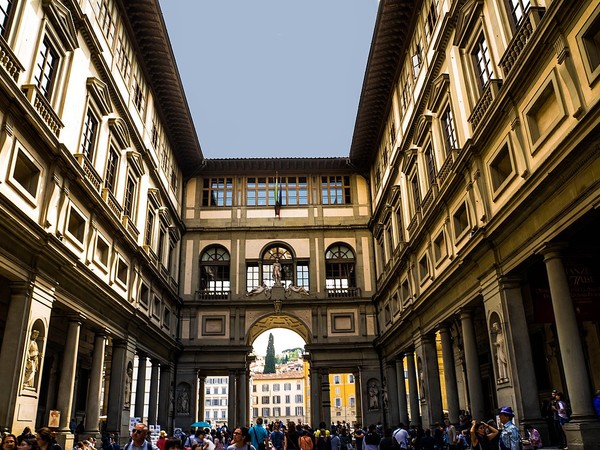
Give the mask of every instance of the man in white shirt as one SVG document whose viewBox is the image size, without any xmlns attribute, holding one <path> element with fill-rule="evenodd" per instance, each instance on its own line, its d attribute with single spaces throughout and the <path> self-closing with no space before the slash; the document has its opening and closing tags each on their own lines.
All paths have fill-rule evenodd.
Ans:
<svg viewBox="0 0 600 450">
<path fill-rule="evenodd" d="M 393 436 L 395 438 L 398 443 L 401 449 L 407 449 L 408 438 L 409 436 L 404 424 L 400 423 L 399 428 L 394 431 Z"/>
</svg>

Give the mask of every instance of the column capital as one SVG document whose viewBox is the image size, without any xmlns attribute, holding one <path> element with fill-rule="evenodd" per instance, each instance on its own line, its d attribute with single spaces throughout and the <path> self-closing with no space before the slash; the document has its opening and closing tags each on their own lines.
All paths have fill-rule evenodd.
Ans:
<svg viewBox="0 0 600 450">
<path fill-rule="evenodd" d="M 461 321 L 468 320 L 472 319 L 473 315 L 473 313 L 472 309 L 468 308 L 461 308 L 458 312 L 459 317 Z"/>
<path fill-rule="evenodd" d="M 438 332 L 439 330 L 440 334 L 444 334 L 446 333 L 450 335 L 451 335 L 451 324 L 447 322 L 443 322 L 438 325 Z"/>
<path fill-rule="evenodd" d="M 543 244 L 535 253 L 542 255 L 545 261 L 558 258 L 562 258 L 564 250 L 569 247 L 566 243 L 562 242 L 549 242 Z"/>
<path fill-rule="evenodd" d="M 139 359 L 143 359 L 142 358 L 146 359 L 148 356 L 148 354 L 144 351 L 137 349 L 136 348 L 136 353 Z"/>
</svg>

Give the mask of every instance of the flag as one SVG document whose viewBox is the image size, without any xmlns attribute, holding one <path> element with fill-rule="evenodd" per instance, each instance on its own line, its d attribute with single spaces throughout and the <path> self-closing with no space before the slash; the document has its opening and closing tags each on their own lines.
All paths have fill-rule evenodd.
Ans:
<svg viewBox="0 0 600 450">
<path fill-rule="evenodd" d="M 280 214 L 282 203 L 282 192 L 280 189 L 280 185 L 279 187 L 280 181 L 278 176 L 277 174 L 275 179 L 274 200 L 274 205 L 275 215 L 279 217 L 280 219 Z"/>
</svg>

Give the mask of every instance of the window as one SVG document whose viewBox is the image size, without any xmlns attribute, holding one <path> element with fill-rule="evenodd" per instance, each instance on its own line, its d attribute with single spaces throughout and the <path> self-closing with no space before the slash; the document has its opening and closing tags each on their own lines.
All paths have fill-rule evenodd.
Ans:
<svg viewBox="0 0 600 450">
<path fill-rule="evenodd" d="M 398 238 L 398 242 L 404 242 L 404 233 L 402 216 L 401 203 L 401 199 L 399 198 L 397 202 L 397 206 L 394 211 L 395 215 L 395 221 L 396 231 Z"/>
<path fill-rule="evenodd" d="M 273 383 L 273 391 L 280 391 L 280 385 L 279 383 L 275 383 L 274 385 Z"/>
<path fill-rule="evenodd" d="M 117 68 L 121 74 L 125 82 L 128 84 L 131 73 L 131 50 L 129 42 L 127 38 L 125 30 L 123 29 L 118 39 L 117 46 L 117 55 L 116 62 Z"/>
<path fill-rule="evenodd" d="M 12 13 L 13 0 L 4 0 L 0 2 L 0 34 L 6 38 L 8 33 L 8 26 L 9 26 Z"/>
<path fill-rule="evenodd" d="M 276 181 L 274 177 L 249 177 L 247 180 L 247 193 L 246 202 L 247 206 L 273 206 L 275 202 L 274 196 Z"/>
<path fill-rule="evenodd" d="M 421 46 L 420 44 L 416 44 L 415 48 L 415 52 L 412 57 L 412 61 L 413 73 L 414 78 L 417 78 L 419 73 L 422 66 L 422 57 L 421 53 L 422 51 Z"/>
<path fill-rule="evenodd" d="M 295 407 L 295 415 L 298 416 L 303 416 L 304 414 L 304 410 L 302 406 L 297 406 L 299 407 Z"/>
<path fill-rule="evenodd" d="M 301 390 L 302 388 L 301 383 L 297 383 L 296 386 L 296 390 Z"/>
<path fill-rule="evenodd" d="M 291 391 L 291 383 L 284 383 L 284 391 Z M 289 398 L 285 400 L 287 401 L 285 402 L 289 402 Z"/>
<path fill-rule="evenodd" d="M 355 397 L 350 397 L 349 400 L 349 405 L 350 407 L 354 407 L 356 406 L 356 402 Z"/>
<path fill-rule="evenodd" d="M 326 263 L 326 288 L 330 291 L 329 295 L 348 293 L 348 289 L 356 287 L 355 270 L 355 256 L 352 250 L 347 246 L 343 244 L 335 244 L 328 248 L 325 255 Z"/>
<path fill-rule="evenodd" d="M 426 149 L 424 153 L 426 164 L 428 180 L 430 186 L 434 184 L 436 180 L 436 169 L 432 146 L 430 145 Z"/>
<path fill-rule="evenodd" d="M 429 269 L 428 258 L 427 254 L 424 254 L 419 261 L 418 267 L 419 271 L 419 276 L 421 283 L 425 282 L 429 277 Z"/>
<path fill-rule="evenodd" d="M 98 120 L 95 115 L 91 108 L 88 108 L 83 128 L 83 132 L 81 142 L 81 152 L 89 161 L 93 161 L 94 152 L 96 144 L 98 124 Z"/>
<path fill-rule="evenodd" d="M 170 327 L 170 311 L 168 308 L 164 308 L 163 315 L 163 326 L 167 329 L 171 328 Z"/>
<path fill-rule="evenodd" d="M 434 258 L 436 262 L 440 262 L 444 258 L 447 256 L 447 252 L 445 236 L 443 229 L 437 236 L 434 240 L 433 245 L 434 254 Z"/>
<path fill-rule="evenodd" d="M 46 98 L 49 99 L 50 97 L 57 71 L 59 59 L 58 54 L 47 35 L 43 40 L 39 50 L 34 72 L 34 76 L 35 84 Z"/>
<path fill-rule="evenodd" d="M 137 191 L 137 183 L 133 175 L 129 172 L 127 179 L 124 201 L 123 208 L 123 215 L 132 218 L 134 217 L 135 209 L 135 198 Z"/>
<path fill-rule="evenodd" d="M 136 109 L 142 117 L 145 107 L 145 89 L 144 89 L 142 76 L 137 69 L 133 79 L 132 88 L 132 92 L 133 102 Z"/>
<path fill-rule="evenodd" d="M 579 46 L 584 68 L 590 85 L 594 82 L 600 74 L 600 9 L 596 8 L 596 10 L 592 13 L 583 26 L 581 30 L 577 35 L 578 46 Z"/>
<path fill-rule="evenodd" d="M 200 258 L 200 290 L 207 294 L 217 295 L 222 294 L 227 295 L 230 290 L 230 255 L 225 248 L 216 246 L 207 249 L 202 254 Z"/>
<path fill-rule="evenodd" d="M 340 375 L 334 375 L 334 384 L 339 384 L 341 383 L 341 379 Z"/>
<path fill-rule="evenodd" d="M 105 173 L 104 184 L 107 189 L 114 194 L 116 191 L 117 171 L 119 162 L 119 154 L 111 144 L 108 156 L 107 164 Z"/>
<path fill-rule="evenodd" d="M 321 183 L 322 205 L 336 205 L 351 204 L 350 176 L 321 176 Z"/>
<path fill-rule="evenodd" d="M 304 288 L 307 292 L 309 289 L 309 269 L 308 262 L 298 262 L 296 269 L 296 286 Z"/>
<path fill-rule="evenodd" d="M 270 408 L 262 408 L 262 416 L 265 417 L 270 417 Z"/>
<path fill-rule="evenodd" d="M 519 26 L 526 14 L 529 9 L 530 5 L 530 0 L 509 0 L 509 4 L 511 16 L 514 22 L 515 26 Z"/>
<path fill-rule="evenodd" d="M 453 150 L 458 148 L 456 133 L 455 124 L 452 112 L 449 104 L 445 110 L 441 118 L 443 132 L 446 146 L 446 153 L 449 154 Z"/>
<path fill-rule="evenodd" d="M 67 230 L 71 236 L 77 240 L 78 242 L 83 244 L 86 222 L 85 218 L 78 212 L 75 208 L 71 207 L 69 213 L 69 217 L 68 221 Z"/>
<path fill-rule="evenodd" d="M 265 384 L 263 385 L 262 386 L 262 392 L 269 392 L 269 385 Z"/>
<path fill-rule="evenodd" d="M 41 173 L 40 168 L 20 149 L 18 149 L 14 164 L 12 175 L 12 179 L 30 195 L 34 200 L 37 196 L 38 187 Z"/>
<path fill-rule="evenodd" d="M 273 410 L 273 416 L 276 417 L 280 417 L 281 415 L 281 408 L 279 407 L 274 407 Z"/>
<path fill-rule="evenodd" d="M 233 178 L 206 178 L 203 180 L 202 199 L 202 206 L 208 207 L 211 206 L 233 206 Z"/>
<path fill-rule="evenodd" d="M 116 279 L 122 283 L 122 284 L 126 285 L 128 276 L 128 266 L 124 260 L 120 257 L 118 259 L 116 271 Z"/>
<path fill-rule="evenodd" d="M 295 177 L 294 175 L 289 177 L 280 177 L 279 179 L 278 190 L 281 195 L 281 205 L 308 205 L 308 192 L 307 177 L 303 176 Z"/>
<path fill-rule="evenodd" d="M 147 213 L 146 223 L 146 227 L 144 240 L 144 244 L 151 247 L 152 246 L 154 225 L 155 221 L 155 214 L 152 208 L 151 204 Z"/>
<path fill-rule="evenodd" d="M 291 406 L 290 408 L 289 406 L 285 408 L 285 414 L 286 416 L 290 416 L 291 414 Z"/>
<path fill-rule="evenodd" d="M 281 280 L 282 286 L 287 287 L 295 283 L 294 275 L 303 277 L 298 282 L 307 283 L 308 267 L 306 262 L 296 262 L 291 251 L 287 248 L 280 245 L 275 245 L 266 249 L 263 254 L 260 263 L 252 262 L 247 262 L 247 290 L 249 291 L 263 284 L 269 287 L 273 286 L 275 282 L 273 278 L 273 266 L 277 261 L 281 267 Z"/>
<path fill-rule="evenodd" d="M 109 266 L 108 265 L 109 255 L 109 245 L 105 239 L 98 234 L 96 238 L 95 256 L 95 260 L 101 264 L 105 267 Z"/>
<path fill-rule="evenodd" d="M 417 213 L 420 209 L 421 201 L 418 179 L 416 172 L 410 180 L 410 184 L 412 197 L 413 215 Z"/>
<path fill-rule="evenodd" d="M 281 402 L 281 396 L 277 395 L 276 395 L 274 396 L 273 397 L 273 404 L 280 404 Z"/>
<path fill-rule="evenodd" d="M 155 296 L 154 296 L 152 312 L 152 315 L 157 318 L 159 317 L 161 305 L 161 301 L 159 297 Z"/>
<path fill-rule="evenodd" d="M 258 263 L 247 263 L 246 284 L 246 288 L 248 292 L 255 288 L 261 285 L 260 281 L 259 268 Z"/>
<path fill-rule="evenodd" d="M 479 84 L 482 90 L 486 87 L 487 83 L 494 77 L 491 62 L 489 49 L 483 31 L 478 39 L 472 52 L 475 63 L 476 72 L 479 80 Z"/>
<path fill-rule="evenodd" d="M 262 396 L 261 399 L 261 403 L 265 404 L 269 404 L 270 402 L 270 397 L 268 396 Z"/>
<path fill-rule="evenodd" d="M 354 376 L 353 374 L 349 374 L 348 377 L 348 383 L 350 384 L 354 384 L 355 381 Z"/>
<path fill-rule="evenodd" d="M 466 203 L 462 203 L 459 207 L 455 212 L 453 216 L 453 221 L 455 234 L 455 238 L 461 237 L 466 231 L 469 227 L 469 224 Z"/>
<path fill-rule="evenodd" d="M 492 186 L 494 191 L 497 191 L 513 173 L 513 168 L 508 144 L 506 143 L 500 150 L 496 156 L 495 156 L 490 164 L 490 171 Z"/>
<path fill-rule="evenodd" d="M 115 31 L 115 22 L 114 17 L 115 15 L 113 1 L 111 0 L 102 0 L 99 9 L 97 17 L 98 22 L 100 25 L 103 34 L 107 40 L 109 47 L 112 49 L 114 43 Z"/>
<path fill-rule="evenodd" d="M 142 283 L 140 289 L 140 298 L 139 296 L 140 303 L 146 307 L 148 307 L 149 303 L 149 296 L 150 292 L 148 286 L 144 283 Z"/>
<path fill-rule="evenodd" d="M 427 11 L 426 22 L 425 32 L 428 39 L 431 39 L 438 18 L 438 14 L 436 9 L 437 5 L 437 0 L 431 2 Z"/>
<path fill-rule="evenodd" d="M 338 408 L 342 406 L 342 403 L 341 398 L 337 397 L 334 400 L 335 407 L 339 407 Z"/>
<path fill-rule="evenodd" d="M 411 298 L 411 296 L 409 284 L 408 280 L 404 280 L 401 285 L 401 289 L 400 290 L 402 302 L 405 306 L 406 305 L 410 302 Z"/>
<path fill-rule="evenodd" d="M 290 395 L 285 395 L 285 401 L 286 405 L 288 403 L 290 403 Z"/>
</svg>

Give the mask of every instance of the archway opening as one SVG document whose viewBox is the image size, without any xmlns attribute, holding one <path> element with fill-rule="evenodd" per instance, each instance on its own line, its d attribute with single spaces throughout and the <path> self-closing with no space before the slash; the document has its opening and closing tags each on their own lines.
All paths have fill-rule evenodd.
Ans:
<svg viewBox="0 0 600 450">
<path fill-rule="evenodd" d="M 310 395 L 307 375 L 309 370 L 308 362 L 304 357 L 304 349 L 306 342 L 300 334 L 288 328 L 271 328 L 258 334 L 252 343 L 253 349 L 253 359 L 250 365 L 250 421 L 255 424 L 257 417 L 262 417 L 265 424 L 276 423 L 280 422 L 284 424 L 290 421 L 297 423 L 307 423 L 310 409 L 309 402 Z"/>
</svg>

